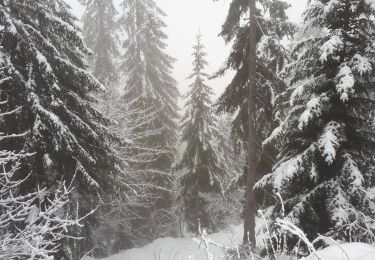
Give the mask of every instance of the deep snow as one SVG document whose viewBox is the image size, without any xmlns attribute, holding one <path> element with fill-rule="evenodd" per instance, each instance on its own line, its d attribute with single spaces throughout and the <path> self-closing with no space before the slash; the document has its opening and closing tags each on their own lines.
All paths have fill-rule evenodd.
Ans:
<svg viewBox="0 0 375 260">
<path fill-rule="evenodd" d="M 204 246 L 200 245 L 200 241 L 193 238 L 159 238 L 150 244 L 142 248 L 134 248 L 101 260 L 222 260 L 223 252 L 220 247 L 211 244 L 208 251 L 211 255 L 208 256 Z M 317 251 L 317 256 L 312 255 L 300 260 L 375 260 L 375 247 L 373 246 L 361 243 L 344 243 L 346 244 L 334 245 L 322 250 Z M 242 242 L 243 226 L 241 225 L 239 226 L 232 226 L 225 231 L 214 234 L 208 236 L 208 239 L 215 243 L 229 247 L 234 247 Z M 81 260 L 96 260 L 90 257 L 85 257 Z"/>
<path fill-rule="evenodd" d="M 203 246 L 200 247 L 200 241 L 192 238 L 159 238 L 150 244 L 142 248 L 131 249 L 104 259 L 107 260 L 209 260 L 207 259 L 217 260 L 222 259 L 223 255 L 222 249 L 216 246 L 212 245 L 209 246 L 209 251 L 212 255 L 213 259 L 208 257 Z M 243 229 L 243 225 L 238 226 L 232 226 L 226 231 L 210 235 L 207 237 L 216 243 L 227 246 L 234 246 L 240 243 L 242 239 Z M 86 257 L 81 260 L 92 260 L 94 258 Z"/>
<path fill-rule="evenodd" d="M 322 260 L 375 260 L 375 247 L 373 246 L 361 243 L 345 243 L 347 244 L 334 245 L 324 249 L 317 252 L 318 257 L 316 256 L 310 256 L 306 258 L 300 260 L 319 260 L 319 258 Z"/>
</svg>

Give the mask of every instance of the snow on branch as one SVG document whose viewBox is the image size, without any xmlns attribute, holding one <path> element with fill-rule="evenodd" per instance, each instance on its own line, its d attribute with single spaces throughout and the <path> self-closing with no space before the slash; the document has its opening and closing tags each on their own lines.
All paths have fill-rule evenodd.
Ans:
<svg viewBox="0 0 375 260">
<path fill-rule="evenodd" d="M 330 121 L 326 126 L 323 133 L 320 138 L 319 142 L 319 146 L 327 163 L 330 165 L 334 162 L 335 158 L 336 158 L 337 150 L 341 145 L 340 146 L 340 141 L 342 138 L 342 133 L 341 135 L 342 129 L 342 125 L 334 121 Z"/>
<path fill-rule="evenodd" d="M 318 255 L 313 243 L 311 243 L 304 232 L 299 228 L 291 222 L 284 219 L 277 219 L 276 222 L 277 224 L 281 229 L 286 231 L 296 236 L 301 240 L 303 241 L 303 242 L 307 247 L 310 252 L 311 253 L 315 256 L 317 260 L 321 260 L 321 259 Z"/>
<path fill-rule="evenodd" d="M 0 151 L 0 259 L 21 259 L 25 257 L 37 260 L 52 260 L 54 255 L 59 249 L 61 240 L 67 237 L 68 227 L 81 227 L 82 218 L 73 219 L 63 213 L 63 207 L 68 201 L 69 194 L 72 192 L 72 187 L 68 187 L 61 185 L 53 194 L 49 194 L 46 189 L 39 189 L 34 192 L 22 195 L 18 192 L 20 185 L 27 180 L 27 176 L 25 179 L 15 180 L 14 176 L 20 165 L 20 159 L 25 156 L 32 156 L 4 151 Z"/>
<path fill-rule="evenodd" d="M 321 62 L 325 62 L 329 59 L 328 58 L 332 56 L 343 48 L 344 44 L 342 38 L 342 36 L 339 32 L 338 35 L 334 35 L 332 36 L 323 44 L 321 48 L 321 53 L 320 60 Z"/>
<path fill-rule="evenodd" d="M 324 93 L 319 96 L 314 96 L 307 102 L 306 107 L 306 108 L 299 118 L 299 123 L 298 128 L 301 130 L 309 124 L 312 119 L 319 116 L 322 112 L 325 103 L 329 100 L 326 94 Z"/>
<path fill-rule="evenodd" d="M 315 152 L 316 148 L 316 143 L 314 143 L 303 152 L 276 165 L 274 172 L 266 175 L 260 180 L 259 180 L 255 186 L 255 188 L 261 188 L 271 184 L 276 190 L 280 191 L 284 185 L 295 178 L 295 176 L 304 172 L 306 165 L 305 159 L 309 157 L 313 153 Z"/>
<path fill-rule="evenodd" d="M 340 70 L 336 77 L 337 83 L 336 87 L 337 91 L 340 95 L 340 99 L 344 102 L 348 101 L 349 97 L 349 95 L 354 93 L 355 78 L 351 69 L 347 64 L 343 64 L 343 66 L 341 66 Z"/>
<path fill-rule="evenodd" d="M 353 72 L 356 72 L 361 76 L 369 74 L 372 72 L 372 66 L 368 58 L 366 58 L 359 54 L 355 54 L 357 55 L 354 55 L 350 63 Z"/>
</svg>

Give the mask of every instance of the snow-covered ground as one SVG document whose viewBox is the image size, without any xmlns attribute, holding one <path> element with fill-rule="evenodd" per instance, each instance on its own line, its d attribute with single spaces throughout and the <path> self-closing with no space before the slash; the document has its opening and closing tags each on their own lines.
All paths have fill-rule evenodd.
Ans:
<svg viewBox="0 0 375 260">
<path fill-rule="evenodd" d="M 358 260 L 375 260 L 375 247 L 373 246 L 361 243 L 345 243 L 347 244 L 336 245 L 326 248 L 317 252 L 317 256 L 311 256 L 300 260 Z"/>
<path fill-rule="evenodd" d="M 192 238 L 161 238 L 142 248 L 134 248 L 101 260 L 222 260 L 223 252 L 219 246 L 211 245 L 209 246 L 208 251 L 212 255 L 208 256 L 204 246 L 200 245 L 200 241 Z M 375 260 L 375 247 L 373 246 L 361 243 L 345 243 L 347 244 L 334 245 L 322 250 L 316 252 L 318 253 L 300 260 Z M 230 247 L 234 247 L 242 241 L 243 228 L 241 224 L 240 226 L 231 226 L 228 230 L 207 236 L 209 240 L 218 244 Z M 81 260 L 96 260 L 90 257 L 85 257 Z"/>
<path fill-rule="evenodd" d="M 200 245 L 200 241 L 192 238 L 161 238 L 144 247 L 137 249 L 131 249 L 104 259 L 107 260 L 205 260 L 209 259 L 205 251 L 204 246 Z M 242 226 L 232 226 L 226 231 L 214 234 L 208 236 L 209 239 L 216 243 L 227 246 L 234 246 L 239 244 L 242 240 L 243 228 Z M 217 260 L 222 259 L 223 255 L 223 252 L 221 248 L 210 244 L 209 251 L 214 257 L 210 259 Z M 93 260 L 92 258 L 86 257 L 81 260 Z"/>
</svg>

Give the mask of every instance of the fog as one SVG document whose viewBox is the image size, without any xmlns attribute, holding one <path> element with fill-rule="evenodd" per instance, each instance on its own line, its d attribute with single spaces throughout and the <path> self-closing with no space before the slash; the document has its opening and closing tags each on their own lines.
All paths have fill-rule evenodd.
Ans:
<svg viewBox="0 0 375 260">
<path fill-rule="evenodd" d="M 191 48 L 195 41 L 195 34 L 200 30 L 204 37 L 203 40 L 208 54 L 207 59 L 209 63 L 208 70 L 208 74 L 213 74 L 222 66 L 226 59 L 230 49 L 230 43 L 226 44 L 223 39 L 219 36 L 222 24 L 226 16 L 229 7 L 230 1 L 224 0 L 214 2 L 213 0 L 191 0 L 187 1 L 177 0 L 156 0 L 157 4 L 164 10 L 166 14 L 165 21 L 167 25 L 165 32 L 169 35 L 167 52 L 176 59 L 173 74 L 178 82 L 181 93 L 185 93 L 189 84 L 186 78 L 190 73 L 192 66 Z M 308 0 L 287 0 L 291 6 L 287 12 L 292 22 L 300 22 L 303 11 Z M 221 78 L 211 80 L 209 84 L 213 89 L 216 98 L 222 93 L 232 77 L 232 73 L 229 73 Z M 65 0 L 72 6 L 72 10 L 75 15 L 80 18 L 84 11 L 84 7 L 79 4 L 77 0 Z M 115 0 L 115 4 L 119 7 L 120 0 Z"/>
</svg>

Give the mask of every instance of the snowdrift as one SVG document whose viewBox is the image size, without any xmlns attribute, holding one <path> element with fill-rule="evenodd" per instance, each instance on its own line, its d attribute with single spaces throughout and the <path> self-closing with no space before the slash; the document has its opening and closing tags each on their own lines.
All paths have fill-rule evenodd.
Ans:
<svg viewBox="0 0 375 260">
<path fill-rule="evenodd" d="M 219 246 L 211 245 L 208 247 L 212 257 L 207 256 L 204 246 L 200 246 L 200 241 L 192 238 L 161 238 L 142 248 L 134 248 L 101 260 L 209 260 L 222 260 L 223 254 L 222 250 Z M 315 254 L 300 260 L 375 260 L 375 247 L 373 246 L 361 243 L 344 243 L 346 244 L 334 245 L 319 251 Z M 208 237 L 212 242 L 229 247 L 234 247 L 242 242 L 243 226 L 241 225 L 239 226 L 233 226 L 225 231 L 210 235 Z M 85 257 L 81 260 L 96 260 L 93 258 L 89 257 Z"/>
<path fill-rule="evenodd" d="M 317 252 L 317 256 L 310 256 L 306 258 L 300 260 L 320 260 L 318 259 L 325 260 L 375 260 L 375 247 L 367 244 L 359 243 L 345 243 L 347 244 L 334 245 L 326 248 Z"/>
<path fill-rule="evenodd" d="M 208 258 L 202 246 L 200 250 L 200 241 L 192 238 L 161 238 L 142 248 L 131 249 L 101 260 L 207 260 Z M 242 241 L 243 227 L 242 225 L 238 226 L 231 226 L 228 230 L 207 236 L 215 243 L 227 246 L 233 246 L 237 245 Z M 223 253 L 221 248 L 210 244 L 209 251 L 213 256 L 212 260 L 217 260 L 222 259 Z M 86 257 L 81 260 L 95 260 L 92 258 Z"/>
</svg>

